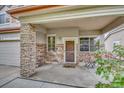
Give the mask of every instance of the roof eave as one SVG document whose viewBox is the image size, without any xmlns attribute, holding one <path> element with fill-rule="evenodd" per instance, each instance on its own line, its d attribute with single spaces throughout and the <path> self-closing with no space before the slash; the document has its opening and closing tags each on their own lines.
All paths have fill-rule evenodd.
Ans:
<svg viewBox="0 0 124 93">
<path fill-rule="evenodd" d="M 33 5 L 29 6 L 24 6 L 17 8 L 11 9 L 7 11 L 8 13 L 14 15 L 12 14 L 17 14 L 27 12 L 36 10 L 47 9 L 52 8 L 65 6 L 63 5 Z"/>
</svg>

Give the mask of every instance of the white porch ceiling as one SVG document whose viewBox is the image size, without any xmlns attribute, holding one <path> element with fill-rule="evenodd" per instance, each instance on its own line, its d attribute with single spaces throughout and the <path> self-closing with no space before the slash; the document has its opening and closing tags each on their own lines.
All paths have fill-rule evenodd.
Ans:
<svg viewBox="0 0 124 93">
<path fill-rule="evenodd" d="M 83 18 L 69 20 L 65 20 L 61 21 L 52 22 L 41 24 L 43 26 L 48 29 L 64 28 L 69 27 L 77 27 L 81 30 L 99 30 L 103 28 L 112 22 L 117 18 L 119 17 L 117 16 L 105 16 L 101 17 L 97 17 Z"/>
</svg>

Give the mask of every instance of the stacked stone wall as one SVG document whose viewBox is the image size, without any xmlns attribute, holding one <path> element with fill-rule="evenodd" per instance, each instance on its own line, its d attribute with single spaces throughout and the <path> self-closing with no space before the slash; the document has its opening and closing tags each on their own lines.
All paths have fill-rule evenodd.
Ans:
<svg viewBox="0 0 124 93">
<path fill-rule="evenodd" d="M 35 73 L 36 63 L 36 33 L 33 28 L 30 24 L 22 24 L 21 27 L 21 43 L 20 41 L 21 49 L 21 58 L 20 62 L 21 60 L 20 65 L 21 63 L 20 70 L 21 68 L 20 73 L 23 78 L 24 77 L 28 77 Z"/>
<path fill-rule="evenodd" d="M 55 51 L 47 51 L 46 63 L 49 63 L 56 62 L 60 63 L 64 62 L 64 44 L 57 44 L 56 47 Z"/>
<path fill-rule="evenodd" d="M 37 67 L 41 66 L 41 65 L 45 64 L 46 58 L 46 44 L 42 44 L 38 43 L 36 45 L 36 52 L 37 60 L 36 58 L 37 62 L 36 60 Z"/>
</svg>

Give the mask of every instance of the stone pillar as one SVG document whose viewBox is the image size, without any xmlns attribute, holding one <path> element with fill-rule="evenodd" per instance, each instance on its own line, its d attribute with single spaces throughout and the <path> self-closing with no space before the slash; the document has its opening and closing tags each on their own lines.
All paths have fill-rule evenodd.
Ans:
<svg viewBox="0 0 124 93">
<path fill-rule="evenodd" d="M 35 73 L 36 63 L 36 33 L 33 28 L 30 24 L 22 24 L 21 27 L 21 37 L 20 35 L 21 39 L 21 44 L 20 42 L 21 46 L 21 59 L 20 62 L 21 60 L 20 64 L 21 62 L 20 70 L 21 68 L 20 73 L 23 78 L 24 77 L 28 77 Z"/>
<path fill-rule="evenodd" d="M 37 55 L 36 61 L 37 59 L 36 63 L 37 67 L 41 66 L 41 65 L 45 64 L 46 56 L 46 44 L 42 44 L 38 43 L 36 45 L 36 57 Z"/>
</svg>

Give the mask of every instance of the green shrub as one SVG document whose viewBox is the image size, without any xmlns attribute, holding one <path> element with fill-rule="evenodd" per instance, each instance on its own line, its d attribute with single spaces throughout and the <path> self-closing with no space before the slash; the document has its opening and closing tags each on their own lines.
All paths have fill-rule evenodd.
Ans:
<svg viewBox="0 0 124 93">
<path fill-rule="evenodd" d="M 120 88 L 124 87 L 124 46 L 120 45 L 116 45 L 115 47 L 114 45 L 114 50 L 112 52 L 108 52 L 104 50 L 100 50 L 96 51 L 95 55 L 96 59 L 96 62 L 98 65 L 96 72 L 96 74 L 102 76 L 102 77 L 110 82 L 109 84 L 102 83 L 100 82 L 97 84 L 96 85 L 97 88 L 109 88 L 107 87 L 114 88 Z"/>
</svg>

